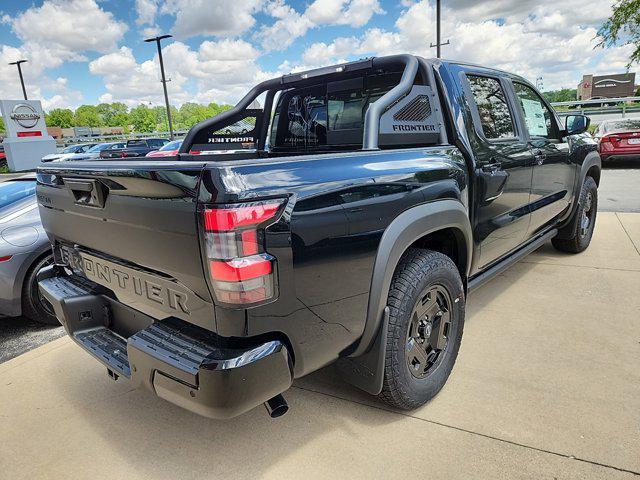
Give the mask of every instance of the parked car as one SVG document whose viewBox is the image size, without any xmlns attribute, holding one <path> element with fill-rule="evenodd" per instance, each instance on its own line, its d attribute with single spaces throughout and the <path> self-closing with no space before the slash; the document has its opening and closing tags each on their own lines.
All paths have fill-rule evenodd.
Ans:
<svg viewBox="0 0 640 480">
<path fill-rule="evenodd" d="M 86 151 L 87 152 L 73 154 L 63 159 L 66 160 L 88 160 L 100 158 L 101 153 L 105 151 L 110 151 L 119 149 L 123 148 L 127 144 L 124 142 L 106 142 L 104 143 L 100 143 L 95 145 Z"/>
<path fill-rule="evenodd" d="M 82 154 L 88 151 L 92 147 L 96 145 L 96 143 L 87 143 L 83 144 L 70 145 L 64 148 L 59 152 L 52 154 L 47 155 L 42 158 L 42 162 L 48 162 L 61 159 L 70 157 L 75 154 Z"/>
<path fill-rule="evenodd" d="M 640 159 L 640 120 L 627 119 L 625 120 L 611 120 L 602 122 L 598 127 L 595 133 L 595 136 L 599 143 L 599 152 L 603 162 L 605 161 L 631 159 Z"/>
<path fill-rule="evenodd" d="M 59 325 L 51 305 L 41 294 L 37 286 L 36 275 L 41 268 L 51 264 L 53 259 L 50 243 L 40 221 L 35 192 L 36 188 L 35 175 L 31 175 L 0 183 L 0 316 L 15 316 L 24 315 L 32 319 L 46 324 Z"/>
<path fill-rule="evenodd" d="M 39 285 L 72 338 L 105 366 L 112 378 L 127 377 L 164 399 L 208 417 L 225 418 L 238 415 L 264 402 L 273 418 L 288 409 L 282 394 L 295 380 L 335 361 L 344 378 L 396 408 L 412 409 L 424 404 L 442 389 L 454 365 L 461 344 L 467 294 L 549 240 L 557 250 L 574 254 L 588 248 L 595 226 L 601 162 L 585 115 L 569 115 L 564 124 L 532 84 L 519 76 L 490 68 L 397 54 L 283 76 L 257 85 L 232 109 L 196 125 L 187 134 L 174 161 L 105 161 L 82 164 L 67 162 L 39 168 L 38 196 L 43 224 L 54 245 L 56 264 L 40 271 Z M 233 126 L 249 117 L 254 128 L 243 133 Z M 250 108 L 260 94 L 267 94 L 263 109 Z M 206 155 L 229 149 L 235 153 Z"/>
<path fill-rule="evenodd" d="M 172 156 L 176 156 L 182 143 L 182 139 L 168 142 L 163 146 L 157 150 L 152 151 L 146 154 L 147 157 L 161 157 Z"/>
<path fill-rule="evenodd" d="M 159 138 L 152 138 L 150 139 L 138 139 L 128 140 L 126 144 L 123 148 L 109 150 L 101 152 L 100 157 L 103 158 L 120 158 L 143 157 L 148 153 L 152 151 L 157 150 L 165 145 L 170 140 Z"/>
<path fill-rule="evenodd" d="M 4 147 L 1 143 L 0 145 L 0 163 L 5 163 L 6 161 L 6 154 L 4 148 Z"/>
</svg>

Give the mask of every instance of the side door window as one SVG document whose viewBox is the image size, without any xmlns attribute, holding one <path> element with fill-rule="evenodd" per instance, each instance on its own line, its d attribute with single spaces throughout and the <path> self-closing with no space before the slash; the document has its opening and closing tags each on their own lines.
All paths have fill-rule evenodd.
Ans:
<svg viewBox="0 0 640 480">
<path fill-rule="evenodd" d="M 520 83 L 514 82 L 514 90 L 522 108 L 526 127 L 528 132 L 531 137 L 540 137 L 552 140 L 560 140 L 559 129 L 554 114 L 547 106 L 542 99 L 533 89 L 526 85 Z"/>
<path fill-rule="evenodd" d="M 483 133 L 486 139 L 493 140 L 516 137 L 514 121 L 503 89 L 499 81 L 495 78 L 471 75 L 467 75 L 470 86 L 477 108 Z"/>
</svg>

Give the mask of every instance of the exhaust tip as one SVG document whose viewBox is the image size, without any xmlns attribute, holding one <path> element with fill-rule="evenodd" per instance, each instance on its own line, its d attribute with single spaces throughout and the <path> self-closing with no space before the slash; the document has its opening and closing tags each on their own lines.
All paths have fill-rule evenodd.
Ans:
<svg viewBox="0 0 640 480">
<path fill-rule="evenodd" d="M 280 394 L 270 399 L 264 403 L 266 409 L 271 418 L 277 418 L 283 416 L 287 412 L 289 408 L 287 403 L 283 396 Z"/>
</svg>

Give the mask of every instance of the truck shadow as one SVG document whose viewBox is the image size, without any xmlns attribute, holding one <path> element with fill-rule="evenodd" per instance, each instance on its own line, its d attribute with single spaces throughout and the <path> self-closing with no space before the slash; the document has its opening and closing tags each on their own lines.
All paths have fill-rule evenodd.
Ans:
<svg viewBox="0 0 640 480">
<path fill-rule="evenodd" d="M 159 399 L 149 392 L 132 389 L 125 379 L 115 384 L 93 365 L 78 368 L 73 378 L 56 385 L 57 393 L 72 406 L 73 419 L 63 416 L 58 423 L 56 434 L 70 439 L 78 435 L 78 428 L 89 429 L 100 437 L 106 455 L 134 470 L 138 476 L 159 479 L 171 479 L 188 477 L 199 478 L 241 478 L 258 477 L 276 467 L 281 468 L 288 457 L 302 453 L 311 463 L 319 448 L 325 448 L 327 434 L 357 438 L 364 431 L 387 431 L 386 427 L 393 423 L 406 420 L 406 416 L 398 415 L 372 397 L 341 380 L 334 369 L 330 366 L 297 381 L 285 395 L 290 407 L 289 413 L 275 420 L 270 419 L 262 405 L 232 420 L 220 421 L 203 418 Z M 509 286 L 533 268 L 535 264 L 518 264 L 473 293 L 469 300 L 467 322 L 474 322 L 474 313 L 488 306 L 496 295 L 508 295 Z M 60 375 L 59 367 L 52 363 L 51 376 Z"/>
</svg>

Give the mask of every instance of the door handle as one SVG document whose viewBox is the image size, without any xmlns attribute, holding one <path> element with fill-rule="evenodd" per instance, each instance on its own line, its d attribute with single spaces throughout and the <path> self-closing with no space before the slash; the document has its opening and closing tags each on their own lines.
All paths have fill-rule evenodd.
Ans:
<svg viewBox="0 0 640 480">
<path fill-rule="evenodd" d="M 534 159 L 536 164 L 541 166 L 544 162 L 546 158 L 546 153 L 542 150 L 538 150 L 534 152 Z"/>
<path fill-rule="evenodd" d="M 492 157 L 493 158 L 490 158 L 488 163 L 482 166 L 481 169 L 484 172 L 489 173 L 493 173 L 497 171 L 501 168 L 502 164 L 500 161 Z"/>
</svg>

